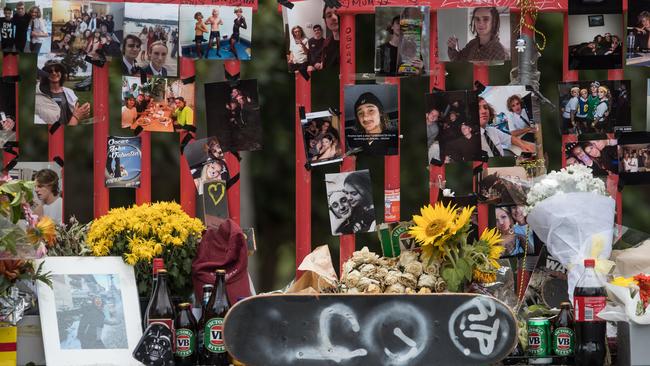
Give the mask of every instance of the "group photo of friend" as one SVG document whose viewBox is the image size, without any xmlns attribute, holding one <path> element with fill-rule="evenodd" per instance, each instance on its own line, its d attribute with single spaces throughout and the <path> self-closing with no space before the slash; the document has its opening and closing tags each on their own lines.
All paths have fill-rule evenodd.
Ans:
<svg viewBox="0 0 650 366">
<path fill-rule="evenodd" d="M 21 1 L 13 0 L 0 1 L 2 12 L 0 19 L 0 45 L 3 52 L 12 53 L 34 53 L 38 54 L 49 53 L 51 49 L 52 23 L 52 0 Z"/>
<path fill-rule="evenodd" d="M 637 173 L 650 172 L 650 143 L 641 144 L 619 145 L 618 157 L 619 159 L 619 171 L 622 173 Z"/>
<path fill-rule="evenodd" d="M 404 75 L 402 76 L 428 74 L 429 56 L 429 21 L 430 13 L 428 7 L 377 7 L 375 14 L 375 65 L 374 70 L 376 74 L 389 76 Z"/>
<path fill-rule="evenodd" d="M 124 3 L 102 2 L 79 0 L 71 1 L 54 1 L 52 15 L 53 28 L 52 45 L 52 52 L 57 53 L 82 53 L 94 60 L 104 60 L 108 57 L 121 57 L 121 43 L 123 32 L 123 23 Z"/>
<path fill-rule="evenodd" d="M 591 168 L 593 175 L 602 176 L 610 174 L 617 174 L 619 162 L 617 147 L 617 140 L 613 139 L 599 139 L 597 140 L 592 140 L 573 142 L 566 145 L 565 154 L 566 162 L 566 166 L 578 164 Z"/>
<path fill-rule="evenodd" d="M 369 169 L 351 172 L 330 174 L 325 174 L 325 179 L 328 202 L 330 222 L 332 235 L 337 235 L 352 234 L 360 232 L 372 232 L 376 230 L 376 224 L 375 211 L 372 196 L 372 187 Z"/>
<path fill-rule="evenodd" d="M 631 89 L 629 80 L 616 81 L 612 80 L 604 81 L 581 81 L 562 83 L 558 83 L 560 102 L 560 109 L 563 134 L 604 133 L 627 129 L 631 124 Z"/>
<path fill-rule="evenodd" d="M 189 57 L 197 59 L 214 59 L 225 60 L 229 59 L 244 60 L 250 60 L 252 47 L 252 29 L 253 23 L 252 8 L 248 7 L 195 5 L 181 5 L 179 19 L 179 34 L 181 53 L 182 57 Z"/>
<path fill-rule="evenodd" d="M 478 7 L 474 8 L 440 9 L 437 13 L 439 61 L 464 62 L 478 62 L 499 63 L 511 59 L 510 52 L 511 37 L 510 22 L 510 12 L 508 7 Z"/>
<path fill-rule="evenodd" d="M 298 72 L 303 73 L 330 68 L 339 64 L 339 18 L 335 8 L 329 6 L 322 0 L 309 0 L 293 3 L 292 10 L 282 6 L 282 11 L 284 23 L 285 42 L 287 46 L 286 57 L 290 72 Z"/>
<path fill-rule="evenodd" d="M 127 2 L 124 6 L 124 46 L 122 50 L 123 56 L 123 75 L 129 75 L 138 76 L 142 73 L 155 76 L 172 77 L 178 76 L 179 43 L 179 31 L 178 27 L 179 11 L 179 5 L 164 3 L 131 3 Z M 139 54 L 134 59 L 135 50 L 126 47 L 135 47 Z"/>
<path fill-rule="evenodd" d="M 306 113 L 305 119 L 301 119 L 306 158 L 308 163 L 313 166 L 320 165 L 324 163 L 338 161 L 342 160 L 342 145 L 340 139 L 339 117 L 333 114 L 329 111 Z"/>
<path fill-rule="evenodd" d="M 430 163 L 437 164 L 466 161 L 476 161 L 481 159 L 480 133 L 478 121 L 477 96 L 474 91 L 450 91 L 448 92 L 436 92 L 426 95 L 426 112 L 425 117 L 426 121 L 428 156 Z"/>
</svg>

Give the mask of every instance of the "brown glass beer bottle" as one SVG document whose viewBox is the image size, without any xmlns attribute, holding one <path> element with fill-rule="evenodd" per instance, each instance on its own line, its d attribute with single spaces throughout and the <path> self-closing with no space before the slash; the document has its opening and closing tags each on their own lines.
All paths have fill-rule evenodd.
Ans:
<svg viewBox="0 0 650 366">
<path fill-rule="evenodd" d="M 151 305 L 148 311 L 148 325 L 155 323 L 159 323 L 168 327 L 173 335 L 175 335 L 174 327 L 175 311 L 169 294 L 169 290 L 167 282 L 167 271 L 164 269 L 159 269 L 158 274 L 157 282 L 151 301 Z M 171 343 L 174 344 L 175 340 Z"/>
<path fill-rule="evenodd" d="M 229 365 L 229 361 L 225 346 L 223 335 L 223 327 L 224 319 L 229 309 L 229 305 L 226 292 L 225 279 L 226 270 L 217 269 L 214 290 L 211 295 L 202 318 L 203 335 L 204 339 L 202 356 L 200 362 L 201 364 L 223 366 Z"/>
<path fill-rule="evenodd" d="M 195 366 L 197 358 L 196 345 L 196 321 L 192 313 L 190 303 L 183 303 L 179 305 L 179 311 L 174 323 L 176 338 L 175 363 L 176 366 Z"/>
</svg>

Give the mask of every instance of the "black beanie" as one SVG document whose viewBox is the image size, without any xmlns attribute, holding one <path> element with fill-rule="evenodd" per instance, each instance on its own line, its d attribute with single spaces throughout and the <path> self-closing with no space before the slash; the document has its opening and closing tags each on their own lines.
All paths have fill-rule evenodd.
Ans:
<svg viewBox="0 0 650 366">
<path fill-rule="evenodd" d="M 354 108 L 355 115 L 358 108 L 359 107 L 364 104 L 373 104 L 379 109 L 380 113 L 383 113 L 383 106 L 379 98 L 374 94 L 370 92 L 366 92 L 362 94 L 361 94 L 355 103 Z"/>
</svg>

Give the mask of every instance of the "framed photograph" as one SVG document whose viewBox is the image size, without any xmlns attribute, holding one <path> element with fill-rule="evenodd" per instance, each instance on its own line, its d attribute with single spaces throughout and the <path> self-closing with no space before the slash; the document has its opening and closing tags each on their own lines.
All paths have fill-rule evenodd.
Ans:
<svg viewBox="0 0 650 366">
<path fill-rule="evenodd" d="M 591 15 L 589 16 L 588 17 L 588 23 L 590 27 L 603 27 L 605 24 L 603 15 Z"/>
<path fill-rule="evenodd" d="M 341 147 L 339 117 L 333 114 L 329 111 L 322 111 L 318 112 L 306 113 L 305 118 L 301 120 L 306 158 L 308 163 L 312 166 L 327 164 L 341 161 L 343 157 Z"/>
<path fill-rule="evenodd" d="M 257 83 L 257 79 L 250 80 L 240 80 L 235 86 L 228 82 L 206 83 L 205 87 L 206 109 L 207 130 L 208 136 L 216 136 L 225 151 L 254 151 L 262 149 L 262 126 Z"/>
<path fill-rule="evenodd" d="M 623 183 L 632 185 L 637 184 L 650 184 L 650 132 L 642 131 L 637 132 L 629 132 L 621 134 L 618 139 L 618 144 L 619 176 Z"/>
<path fill-rule="evenodd" d="M 375 65 L 374 70 L 377 75 L 394 76 L 425 75 L 429 73 L 429 31 L 428 33 L 430 12 L 428 7 L 382 7 L 375 8 Z"/>
<path fill-rule="evenodd" d="M 121 187 L 140 188 L 141 164 L 141 158 L 142 154 L 141 147 L 141 140 L 140 136 L 128 137 L 109 136 L 107 140 L 107 154 L 105 168 L 105 185 L 109 188 Z"/>
<path fill-rule="evenodd" d="M 568 26 L 568 32 L 569 36 L 568 43 L 569 63 L 569 69 L 575 70 L 588 69 L 615 69 L 622 68 L 623 52 L 623 19 L 623 14 L 619 13 L 609 13 L 594 15 L 589 15 L 594 13 L 590 12 L 586 14 L 577 14 L 569 15 Z"/>
<path fill-rule="evenodd" d="M 438 30 L 438 37 L 437 41 L 440 61 L 501 63 L 511 59 L 511 49 L 510 12 L 508 7 L 475 7 L 477 8 L 438 9 L 437 14 Z M 476 27 L 474 23 L 479 19 L 490 19 L 489 27 Z M 480 37 L 489 38 L 488 43 L 480 44 Z"/>
<path fill-rule="evenodd" d="M 491 228 L 496 228 L 501 235 L 502 242 L 499 244 L 505 248 L 501 258 L 514 257 L 534 256 L 539 254 L 541 250 L 542 244 L 535 236 L 532 230 L 528 229 L 527 216 L 525 212 L 526 204 L 521 205 L 493 206 L 492 214 L 488 221 Z"/>
<path fill-rule="evenodd" d="M 520 166 L 514 166 L 512 167 L 488 167 L 487 171 L 481 178 L 479 182 L 479 189 L 481 201 L 496 205 L 526 205 L 526 196 L 532 183 L 532 179 L 528 177 L 526 170 Z"/>
<path fill-rule="evenodd" d="M 359 232 L 374 232 L 376 229 L 376 221 L 375 212 L 372 195 L 372 188 L 369 169 L 351 172 L 330 174 L 325 174 L 325 180 L 328 199 L 328 204 L 331 228 L 332 235 L 336 235 L 351 234 Z"/>
<path fill-rule="evenodd" d="M 346 85 L 344 90 L 345 100 L 345 109 L 346 129 L 345 134 L 348 150 L 354 150 L 363 154 L 376 155 L 398 155 L 398 130 L 397 85 L 389 84 L 375 85 L 371 84 L 363 85 Z"/>
<path fill-rule="evenodd" d="M 587 166 L 591 168 L 594 175 L 599 176 L 605 176 L 609 174 L 618 174 L 618 165 L 619 161 L 617 147 L 617 139 L 580 139 L 580 141 L 566 144 L 565 149 L 566 166 L 578 164 Z"/>
<path fill-rule="evenodd" d="M 649 42 L 650 36 L 650 0 L 637 0 L 628 2 L 627 20 L 628 18 L 627 26 L 626 47 L 627 45 L 626 62 L 627 65 L 644 66 L 650 66 L 650 46 Z"/>
<path fill-rule="evenodd" d="M 558 84 L 560 113 L 562 124 L 561 128 L 563 134 L 606 133 L 618 131 L 631 131 L 631 84 L 629 80 L 592 80 L 561 83 Z"/>
<path fill-rule="evenodd" d="M 64 216 L 63 207 L 63 189 L 62 168 L 55 162 L 18 162 L 15 167 L 9 171 L 9 175 L 14 179 L 31 180 L 35 180 L 34 197 L 34 201 L 31 209 L 36 214 L 50 217 L 55 223 L 62 224 Z"/>
<path fill-rule="evenodd" d="M 142 334 L 139 299 L 133 267 L 125 264 L 121 257 L 49 257 L 42 261 L 44 271 L 52 274 L 52 287 L 38 281 L 38 300 L 43 334 L 48 334 L 43 340 L 47 365 L 64 366 L 86 365 L 100 360 L 105 365 L 140 365 L 131 355 Z"/>
<path fill-rule="evenodd" d="M 181 53 L 183 57 L 190 57 L 196 59 L 224 59 L 251 60 L 253 19 L 251 7 L 200 5 L 180 5 L 179 26 Z"/>
<path fill-rule="evenodd" d="M 5 143 L 9 141 L 15 141 L 16 121 L 15 123 L 16 109 L 16 83 L 0 81 L 0 147 L 4 147 Z"/>
<path fill-rule="evenodd" d="M 531 88 L 524 86 L 488 86 L 478 95 L 482 103 L 486 102 L 489 110 L 489 122 L 486 126 L 480 125 L 486 130 L 482 139 L 482 149 L 490 156 L 497 156 L 489 144 L 488 138 L 496 140 L 499 156 L 513 156 L 528 159 L 543 154 L 542 147 L 541 115 L 537 103 L 537 99 L 534 95 Z M 511 136 L 508 138 L 500 133 L 495 133 L 495 129 Z M 481 116 L 484 117 L 486 111 L 483 107 Z"/>
<path fill-rule="evenodd" d="M 481 160 L 481 135 L 479 125 L 477 95 L 475 91 L 451 91 L 447 92 L 436 92 L 426 95 L 426 121 L 428 154 L 429 162 L 433 164 L 466 161 L 476 161 Z"/>
</svg>

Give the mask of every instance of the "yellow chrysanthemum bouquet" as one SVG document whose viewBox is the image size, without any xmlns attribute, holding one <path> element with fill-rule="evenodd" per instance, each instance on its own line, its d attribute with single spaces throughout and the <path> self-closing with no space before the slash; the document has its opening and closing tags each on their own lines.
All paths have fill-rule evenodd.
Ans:
<svg viewBox="0 0 650 366">
<path fill-rule="evenodd" d="M 125 262 L 135 267 L 138 289 L 140 296 L 148 296 L 151 290 L 152 278 L 152 264 L 154 257 L 163 258 L 170 279 L 172 294 L 185 295 L 192 291 L 191 276 L 191 267 L 198 243 L 205 228 L 200 220 L 188 216 L 179 205 L 173 202 L 159 202 L 151 204 L 135 205 L 129 208 L 115 208 L 92 223 L 87 238 L 87 244 L 93 256 L 122 256 Z"/>
<path fill-rule="evenodd" d="M 471 217 L 475 207 L 465 207 L 461 209 L 454 206 L 437 203 L 433 206 L 428 205 L 421 208 L 421 215 L 413 215 L 413 221 L 416 225 L 409 227 L 409 234 L 413 236 L 421 248 L 424 258 L 429 261 L 436 260 L 442 263 L 441 276 L 446 282 L 450 291 L 454 292 L 463 291 L 463 284 L 472 281 L 483 283 L 495 282 L 496 278 L 496 273 L 500 266 L 498 261 L 505 247 L 499 245 L 501 238 L 496 229 L 484 230 L 479 239 L 473 243 L 467 243 L 468 236 L 471 230 Z"/>
</svg>

